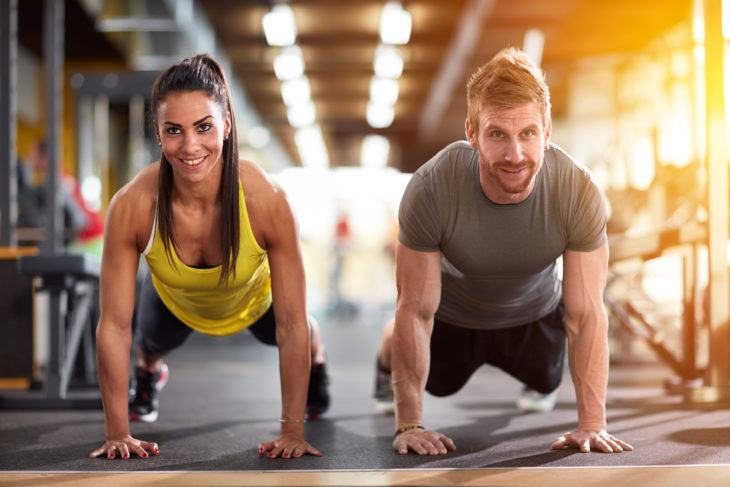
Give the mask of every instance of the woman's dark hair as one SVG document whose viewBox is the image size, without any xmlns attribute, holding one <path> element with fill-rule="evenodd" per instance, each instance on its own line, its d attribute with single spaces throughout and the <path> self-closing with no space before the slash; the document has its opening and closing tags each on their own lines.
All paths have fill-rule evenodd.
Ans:
<svg viewBox="0 0 730 487">
<path fill-rule="evenodd" d="M 218 103 L 224 116 L 229 112 L 231 125 L 230 133 L 223 143 L 222 158 L 222 177 L 219 191 L 222 204 L 221 233 L 221 248 L 223 259 L 219 285 L 234 277 L 239 248 L 240 234 L 239 190 L 238 164 L 239 160 L 236 124 L 228 83 L 221 66 L 207 54 L 200 54 L 183 60 L 164 71 L 156 80 L 152 90 L 150 102 L 151 119 L 156 129 L 158 123 L 157 116 L 160 105 L 170 93 L 201 91 Z M 168 259 L 171 263 L 171 243 L 175 235 L 171 207 L 171 193 L 173 182 L 173 171 L 163 152 L 160 158 L 158 206 L 158 226 Z"/>
</svg>

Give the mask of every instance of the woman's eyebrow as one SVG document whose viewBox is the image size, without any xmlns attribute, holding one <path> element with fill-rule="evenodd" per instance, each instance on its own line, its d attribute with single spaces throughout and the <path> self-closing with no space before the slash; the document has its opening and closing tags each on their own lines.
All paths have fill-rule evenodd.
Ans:
<svg viewBox="0 0 730 487">
<path fill-rule="evenodd" d="M 197 121 L 193 122 L 193 125 L 196 126 L 202 123 L 209 118 L 210 118 L 214 117 L 211 115 L 206 115 L 206 116 Z M 162 125 L 169 125 L 177 127 L 182 127 L 182 125 L 180 124 L 168 121 L 164 121 Z"/>
</svg>

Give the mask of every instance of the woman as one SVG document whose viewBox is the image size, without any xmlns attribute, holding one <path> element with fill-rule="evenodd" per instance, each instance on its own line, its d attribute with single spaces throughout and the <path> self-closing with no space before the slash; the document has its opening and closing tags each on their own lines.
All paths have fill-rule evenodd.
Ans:
<svg viewBox="0 0 730 487">
<path fill-rule="evenodd" d="M 303 439 L 304 414 L 319 415 L 329 405 L 323 348 L 315 322 L 308 319 L 305 303 L 305 278 L 296 223 L 283 191 L 255 163 L 238 160 L 236 125 L 228 85 L 221 67 L 208 55 L 199 55 L 184 60 L 165 71 L 155 82 L 149 106 L 162 153 L 159 161 L 143 169 L 113 197 L 108 210 L 101 270 L 100 319 L 97 332 L 99 378 L 105 417 L 106 442 L 88 456 L 128 457 L 132 454 L 142 457 L 160 453 L 155 443 L 137 440 L 130 435 L 129 420 L 155 421 L 157 416 L 157 392 L 166 384 L 168 370 L 161 357 L 184 342 L 193 329 L 221 337 L 249 328 L 259 340 L 279 346 L 282 398 L 281 429 L 278 439 L 259 444 L 259 454 L 283 458 L 322 454 Z M 140 254 L 145 256 L 151 275 L 141 287 L 137 315 L 136 393 L 128 404 L 129 352 L 135 296 L 135 278 Z"/>
</svg>

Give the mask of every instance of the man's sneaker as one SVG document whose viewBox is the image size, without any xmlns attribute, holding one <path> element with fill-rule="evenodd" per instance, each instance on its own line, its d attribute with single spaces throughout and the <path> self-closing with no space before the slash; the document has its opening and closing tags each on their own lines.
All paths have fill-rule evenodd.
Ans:
<svg viewBox="0 0 730 487">
<path fill-rule="evenodd" d="M 394 413 L 394 394 L 392 384 L 392 376 L 391 371 L 382 367 L 379 358 L 376 361 L 376 379 L 374 396 L 374 401 L 375 409 L 378 414 L 388 415 Z"/>
<path fill-rule="evenodd" d="M 306 410 L 308 418 L 312 419 L 316 419 L 328 409 L 330 404 L 330 398 L 328 390 L 329 382 L 329 377 L 326 370 L 326 363 L 312 365 L 310 373 L 309 387 L 307 395 Z"/>
<path fill-rule="evenodd" d="M 157 420 L 158 416 L 158 395 L 165 385 L 169 376 L 169 371 L 167 365 L 163 362 L 159 370 L 155 372 L 151 372 L 144 367 L 137 366 L 135 373 L 135 383 L 130 393 L 132 397 L 129 403 L 129 420 L 134 421 L 153 422 Z"/>
<path fill-rule="evenodd" d="M 547 412 L 553 410 L 557 399 L 557 389 L 547 394 L 543 394 L 529 388 L 525 387 L 517 401 L 518 408 L 526 412 Z"/>
</svg>

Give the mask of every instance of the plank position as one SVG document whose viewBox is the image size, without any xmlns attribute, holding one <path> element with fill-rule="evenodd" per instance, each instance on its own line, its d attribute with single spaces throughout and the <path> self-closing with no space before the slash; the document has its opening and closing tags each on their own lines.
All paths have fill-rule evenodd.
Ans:
<svg viewBox="0 0 730 487">
<path fill-rule="evenodd" d="M 566 336 L 569 365 L 577 396 L 578 426 L 553 442 L 552 449 L 571 447 L 583 451 L 622 452 L 633 447 L 607 433 L 605 406 L 608 371 L 607 318 L 602 302 L 608 259 L 605 202 L 589 171 L 549 141 L 551 127 L 549 90 L 541 72 L 522 51 L 508 47 L 479 69 L 467 83 L 468 115 L 465 124 L 467 140 L 449 144 L 413 174 L 399 207 L 400 230 L 396 251 L 397 308 L 394 321 L 384 331 L 379 352 L 376 391 L 381 406 L 394 396 L 396 434 L 392 447 L 400 453 L 443 454 L 456 448 L 451 438 L 423 427 L 423 391 L 442 397 L 457 392 L 484 362 L 504 370 L 525 385 L 517 406 L 528 411 L 552 410 L 563 371 Z M 557 259 L 562 256 L 563 282 L 558 279 Z"/>
<path fill-rule="evenodd" d="M 322 414 L 329 406 L 324 350 L 316 323 L 308 317 L 305 302 L 305 277 L 296 221 L 283 191 L 255 163 L 239 159 L 235 118 L 228 84 L 220 65 L 206 54 L 185 59 L 162 73 L 153 86 L 150 103 L 155 132 L 161 148 L 161 159 L 144 168 L 114 196 L 108 210 L 101 270 L 100 318 L 97 330 L 97 359 L 105 420 L 106 442 L 88 455 L 127 458 L 132 454 L 142 457 L 159 453 L 158 444 L 131 437 L 130 420 L 156 421 L 159 394 L 170 372 L 161 357 L 184 342 L 193 330 L 216 336 L 227 336 L 248 328 L 262 342 L 278 346 L 282 400 L 279 438 L 258 444 L 259 454 L 287 458 L 322 454 L 303 439 L 304 417 Z M 137 314 L 135 394 L 129 401 L 129 365 L 136 278 L 140 254 L 144 256 L 151 273 L 141 287 Z"/>
</svg>

